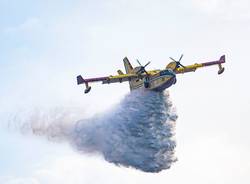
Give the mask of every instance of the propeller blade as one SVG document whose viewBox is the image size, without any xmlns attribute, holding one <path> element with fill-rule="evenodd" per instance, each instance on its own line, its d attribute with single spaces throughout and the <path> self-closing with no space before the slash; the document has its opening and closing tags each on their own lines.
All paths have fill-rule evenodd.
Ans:
<svg viewBox="0 0 250 184">
<path fill-rule="evenodd" d="M 144 69 L 142 65 L 141 68 L 135 73 L 140 74 L 142 71 L 143 73 L 145 69 Z"/>
<path fill-rule="evenodd" d="M 137 60 L 138 64 L 141 66 L 142 66 L 138 59 Z"/>
<path fill-rule="evenodd" d="M 144 66 L 143 67 L 137 58 L 138 65 L 139 64 L 140 65 L 140 69 L 135 73 L 140 74 L 141 74 L 145 72 L 148 76 L 149 74 L 148 73 L 145 69 L 145 67 L 151 63 L 150 61 Z"/>
<path fill-rule="evenodd" d="M 137 71 L 137 74 L 141 74 L 145 72 L 147 76 L 148 75 L 150 74 L 145 70 L 145 68 L 143 66 Z"/>
<path fill-rule="evenodd" d="M 152 62 L 149 61 L 144 67 L 144 68 Z"/>
<path fill-rule="evenodd" d="M 184 55 L 182 54 L 179 59 L 178 61 L 177 61 L 171 57 L 169 58 L 173 61 L 176 62 L 177 66 L 182 66 L 184 68 L 186 67 L 179 62 L 182 60 L 182 59 Z"/>
<path fill-rule="evenodd" d="M 179 63 L 183 57 L 183 54 L 182 54 L 179 60 Z"/>
<path fill-rule="evenodd" d="M 180 67 L 181 65 L 184 69 L 186 67 L 180 63 L 180 62 L 184 55 L 182 54 L 179 60 Z"/>
<path fill-rule="evenodd" d="M 187 68 L 185 66 L 180 63 L 178 64 L 184 68 Z"/>
<path fill-rule="evenodd" d="M 169 57 L 172 61 L 176 62 L 176 60 L 171 57 Z"/>
</svg>

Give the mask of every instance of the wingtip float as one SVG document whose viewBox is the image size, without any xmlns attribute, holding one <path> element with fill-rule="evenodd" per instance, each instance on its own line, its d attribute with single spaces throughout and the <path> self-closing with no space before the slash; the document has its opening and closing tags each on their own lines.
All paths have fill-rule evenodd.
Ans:
<svg viewBox="0 0 250 184">
<path fill-rule="evenodd" d="M 84 84 L 86 88 L 84 92 L 87 93 L 91 90 L 91 86 L 89 86 L 89 83 L 98 82 L 102 82 L 102 84 L 119 83 L 123 82 L 128 81 L 130 86 L 130 90 L 134 90 L 136 89 L 143 88 L 149 90 L 158 91 L 162 91 L 170 87 L 176 83 L 176 74 L 178 74 L 197 71 L 196 69 L 209 66 L 218 65 L 219 68 L 218 73 L 219 75 L 223 73 L 225 69 L 222 65 L 225 61 L 225 55 L 221 56 L 219 60 L 207 62 L 200 63 L 196 63 L 191 65 L 183 66 L 180 62 L 183 56 L 182 54 L 178 61 L 170 57 L 172 61 L 167 65 L 165 69 L 160 70 L 156 70 L 146 71 L 146 67 L 151 63 L 149 62 L 144 66 L 137 60 L 139 66 L 133 68 L 127 57 L 123 58 L 124 66 L 126 71 L 126 75 L 120 70 L 117 71 L 118 75 L 102 77 L 85 79 L 80 75 L 77 76 L 77 85 Z"/>
</svg>

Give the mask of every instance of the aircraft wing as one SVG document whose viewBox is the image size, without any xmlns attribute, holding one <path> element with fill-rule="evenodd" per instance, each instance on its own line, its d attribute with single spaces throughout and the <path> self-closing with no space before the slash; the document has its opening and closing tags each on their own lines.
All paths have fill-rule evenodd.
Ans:
<svg viewBox="0 0 250 184">
<path fill-rule="evenodd" d="M 120 83 L 122 82 L 129 81 L 136 78 L 138 78 L 140 77 L 136 74 L 121 74 L 123 75 L 109 76 L 105 77 L 91 78 L 84 79 L 80 76 L 82 75 L 77 76 L 77 82 L 78 86 L 79 84 L 95 82 L 102 82 L 104 84 L 115 83 L 120 82 Z"/>
<path fill-rule="evenodd" d="M 136 79 L 140 77 L 139 76 L 138 74 L 119 74 L 121 75 L 110 76 L 94 78 L 91 78 L 83 79 L 81 75 L 77 76 L 77 83 L 78 85 L 83 84 L 87 85 L 86 86 L 85 94 L 86 93 L 88 93 L 90 91 L 91 87 L 90 88 L 89 83 L 96 82 L 102 82 L 104 84 L 116 83 L 120 82 L 119 83 L 132 80 L 132 79 Z"/>
<path fill-rule="evenodd" d="M 122 75 L 110 76 L 108 77 L 107 80 L 102 81 L 103 84 L 115 83 L 119 82 L 119 83 L 132 80 L 133 79 L 139 78 L 139 75 L 135 74 L 120 74 Z"/>
<path fill-rule="evenodd" d="M 219 67 L 219 69 L 218 74 L 219 74 L 223 73 L 224 69 L 222 66 L 223 63 L 225 63 L 225 55 L 224 55 L 222 56 L 221 56 L 219 60 L 208 62 L 200 63 L 196 63 L 192 65 L 187 65 L 189 66 L 182 67 L 175 69 L 175 73 L 178 74 L 182 73 L 193 72 L 198 68 L 210 66 L 214 65 L 218 65 Z"/>
</svg>

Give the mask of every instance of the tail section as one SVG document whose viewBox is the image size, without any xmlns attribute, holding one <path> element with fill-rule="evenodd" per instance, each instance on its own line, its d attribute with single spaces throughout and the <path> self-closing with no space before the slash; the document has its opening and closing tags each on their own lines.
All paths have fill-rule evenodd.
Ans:
<svg viewBox="0 0 250 184">
<path fill-rule="evenodd" d="M 125 69 L 126 70 L 126 74 L 129 74 L 134 73 L 134 69 L 130 63 L 127 57 L 126 56 L 123 60 Z M 130 90 L 133 90 L 134 89 L 138 82 L 137 83 L 135 79 L 133 79 L 129 81 Z"/>
<path fill-rule="evenodd" d="M 133 69 L 133 68 L 129 61 L 127 57 L 126 56 L 123 60 L 125 68 L 127 74 L 132 73 Z"/>
<path fill-rule="evenodd" d="M 124 73 L 120 70 L 119 70 L 116 72 L 120 75 L 124 75 Z"/>
</svg>

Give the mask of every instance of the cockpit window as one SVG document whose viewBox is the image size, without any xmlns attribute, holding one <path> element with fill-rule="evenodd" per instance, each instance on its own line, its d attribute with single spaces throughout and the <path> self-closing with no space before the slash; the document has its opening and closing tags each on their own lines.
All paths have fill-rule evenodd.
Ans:
<svg viewBox="0 0 250 184">
<path fill-rule="evenodd" d="M 173 73 L 169 70 L 167 69 L 162 71 L 161 70 L 160 75 L 171 75 Z"/>
</svg>

